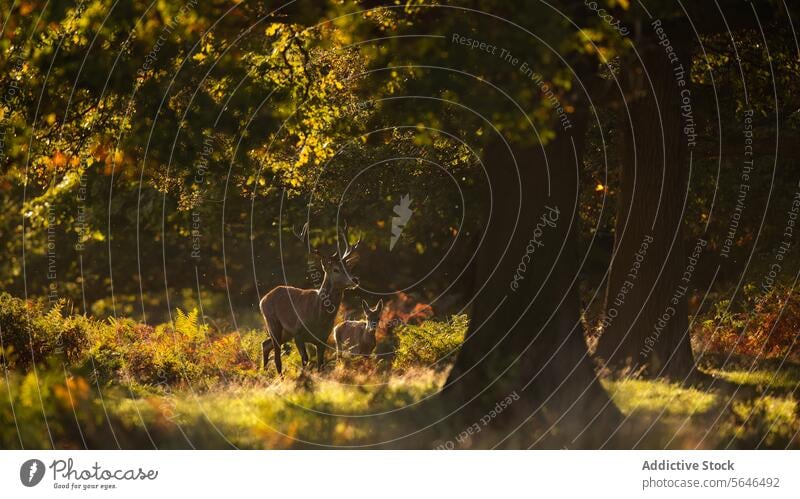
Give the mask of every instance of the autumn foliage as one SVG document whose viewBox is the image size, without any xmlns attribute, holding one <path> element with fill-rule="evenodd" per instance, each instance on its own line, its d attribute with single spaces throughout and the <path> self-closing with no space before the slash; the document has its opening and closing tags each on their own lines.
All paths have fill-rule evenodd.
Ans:
<svg viewBox="0 0 800 499">
<path fill-rule="evenodd" d="M 800 361 L 800 298 L 797 293 L 784 286 L 777 286 L 767 293 L 757 297 L 749 297 L 740 310 L 734 312 L 730 301 L 722 301 L 717 303 L 712 317 L 704 321 L 695 333 L 695 350 L 702 354 L 706 352 L 734 355 L 742 355 L 759 359 L 770 358 L 784 359 L 796 362 Z"/>
</svg>

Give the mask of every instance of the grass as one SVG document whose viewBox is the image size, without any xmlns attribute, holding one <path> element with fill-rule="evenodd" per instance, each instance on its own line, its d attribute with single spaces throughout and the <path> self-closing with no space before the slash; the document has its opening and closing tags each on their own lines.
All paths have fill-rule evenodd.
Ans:
<svg viewBox="0 0 800 499">
<path fill-rule="evenodd" d="M 789 446 L 792 439 L 800 438 L 800 422 L 798 422 L 798 402 L 789 398 L 766 396 L 755 400 L 734 402 L 732 406 L 733 418 L 723 426 L 722 431 L 731 442 L 737 442 L 744 447 L 764 446 L 768 447 L 783 448 Z"/>
<path fill-rule="evenodd" d="M 603 380 L 604 387 L 634 428 L 631 432 L 634 441 L 641 440 L 640 447 L 665 448 L 800 448 L 800 413 L 796 389 L 800 381 L 800 371 L 791 366 L 774 372 L 713 369 L 705 371 L 720 379 L 731 382 L 734 386 L 688 387 L 660 380 L 625 379 L 621 380 Z M 783 388 L 783 394 L 777 395 L 751 389 Z"/>
<path fill-rule="evenodd" d="M 427 369 L 412 370 L 399 377 L 386 377 L 381 385 L 373 379 L 362 379 L 364 385 L 340 382 L 335 370 L 324 374 L 308 373 L 297 379 L 285 379 L 265 386 L 233 387 L 210 391 L 199 395 L 183 392 L 167 395 L 155 395 L 136 400 L 124 400 L 114 408 L 115 413 L 129 421 L 135 421 L 141 414 L 145 422 L 161 429 L 161 440 L 180 444 L 179 432 L 184 431 L 194 432 L 194 442 L 218 442 L 223 436 L 227 446 L 243 448 L 284 448 L 317 445 L 340 447 L 361 446 L 390 438 L 393 429 L 380 424 L 387 414 L 409 406 L 437 392 L 445 377 L 444 372 Z"/>
<path fill-rule="evenodd" d="M 271 363 L 266 373 L 261 369 L 259 353 L 263 332 L 255 330 L 232 333 L 204 326 L 195 312 L 177 312 L 175 323 L 153 327 L 128 320 L 104 321 L 66 314 L 34 302 L 25 302 L 0 294 L 0 324 L 5 344 L 0 385 L 0 448 L 265 448 L 356 447 L 391 441 L 418 430 L 434 414 L 403 409 L 416 407 L 440 390 L 469 323 L 465 315 L 397 327 L 394 333 L 379 340 L 380 359 L 355 357 L 331 360 L 323 373 L 302 370 L 296 348 L 284 357 L 284 377 L 277 377 Z M 701 368 L 719 381 L 698 388 L 659 380 L 603 379 L 603 385 L 626 418 L 630 445 L 651 448 L 800 448 L 800 408 L 797 403 L 800 369 L 795 363 L 755 362 L 745 357 L 727 365 L 709 355 Z"/>
<path fill-rule="evenodd" d="M 620 409 L 624 415 L 632 415 L 638 413 L 650 413 L 674 415 L 684 415 L 701 414 L 707 412 L 718 403 L 719 397 L 716 393 L 710 393 L 694 388 L 684 388 L 677 384 L 663 381 L 651 381 L 635 379 L 626 379 L 618 381 L 604 380 L 603 384 L 615 403 Z"/>
<path fill-rule="evenodd" d="M 131 392 L 122 386 L 103 387 L 102 394 L 82 376 L 65 377 L 52 370 L 41 373 L 38 382 L 34 375 L 9 374 L 9 382 L 0 381 L 0 392 L 7 392 L 15 401 L 16 419 L 21 422 L 21 437 L 26 448 L 51 447 L 41 408 L 46 407 L 50 432 L 59 448 L 104 447 L 157 448 L 263 448 L 267 449 L 368 446 L 401 437 L 418 428 L 419 422 L 408 418 L 406 409 L 437 393 L 446 379 L 446 371 L 415 366 L 396 374 L 342 360 L 323 373 L 309 372 L 281 379 L 237 382 L 208 389 L 134 387 Z M 648 448 L 797 448 L 800 425 L 798 402 L 792 394 L 778 396 L 732 397 L 724 390 L 683 387 L 670 382 L 635 379 L 605 380 L 602 384 L 628 420 L 631 445 Z M 6 449 L 20 446 L 13 417 L 5 403 L 0 408 L 0 422 L 6 430 L 0 433 L 0 442 Z M 738 378 L 741 371 L 721 372 L 720 377 Z M 760 382 L 760 374 L 744 381 Z"/>
<path fill-rule="evenodd" d="M 749 370 L 731 370 L 709 369 L 708 373 L 720 378 L 737 384 L 758 387 L 796 390 L 800 389 L 800 372 L 797 368 L 789 367 L 784 369 L 775 371 L 759 370 L 747 371 Z"/>
</svg>

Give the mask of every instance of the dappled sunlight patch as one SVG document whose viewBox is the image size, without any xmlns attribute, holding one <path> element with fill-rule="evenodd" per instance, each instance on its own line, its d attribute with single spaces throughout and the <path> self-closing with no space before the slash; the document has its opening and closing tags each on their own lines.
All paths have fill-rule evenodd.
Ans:
<svg viewBox="0 0 800 499">
<path fill-rule="evenodd" d="M 115 405 L 115 411 L 121 412 L 123 420 L 136 425 L 140 414 L 146 425 L 168 432 L 171 438 L 178 438 L 178 425 L 190 427 L 194 438 L 211 438 L 213 425 L 233 446 L 249 448 L 272 448 L 301 447 L 315 443 L 334 445 L 352 445 L 373 440 L 390 428 L 374 424 L 370 415 L 376 415 L 409 406 L 438 391 L 446 378 L 445 373 L 428 369 L 416 368 L 398 376 L 392 376 L 382 380 L 372 380 L 373 384 L 344 384 L 327 373 L 305 372 L 302 379 L 276 379 L 267 386 L 234 386 L 197 394 L 182 390 L 163 395 L 153 395 L 136 400 L 126 399 Z"/>
<path fill-rule="evenodd" d="M 389 391 L 394 394 L 399 396 L 405 394 L 416 399 L 420 399 L 424 397 L 432 395 L 440 390 L 447 378 L 447 373 L 425 369 L 418 368 L 406 371 L 402 376 L 394 377 L 390 378 L 388 385 Z"/>
<path fill-rule="evenodd" d="M 652 381 L 632 379 L 625 379 L 620 381 L 603 380 L 603 383 L 613 400 L 624 414 L 628 415 L 645 412 L 663 412 L 670 415 L 686 415 L 701 414 L 710 410 L 718 401 L 718 396 L 713 393 L 709 393 L 693 388 L 685 388 L 676 383 L 671 383 L 663 381 Z"/>
<path fill-rule="evenodd" d="M 729 371 L 725 371 L 717 369 L 711 369 L 706 372 L 714 376 L 736 384 L 775 388 L 779 388 L 794 389 L 800 386 L 800 372 L 794 369 L 790 369 L 771 371 L 760 370 L 752 371 L 739 370 Z"/>
<path fill-rule="evenodd" d="M 138 400 L 134 399 L 124 398 L 112 401 L 114 413 L 126 424 L 132 426 L 137 426 L 142 424 L 142 420 L 150 422 L 156 422 L 159 413 L 157 400 L 155 398 L 141 399 Z"/>
<path fill-rule="evenodd" d="M 355 424 L 351 421 L 341 421 L 334 427 L 334 434 L 332 442 L 335 445 L 347 445 L 353 442 L 360 441 L 366 441 L 370 435 L 374 433 L 374 429 L 370 428 L 365 425 L 359 425 Z"/>
<path fill-rule="evenodd" d="M 737 401 L 732 404 L 733 419 L 723 427 L 723 433 L 728 434 L 748 448 L 757 447 L 765 447 L 786 448 L 800 429 L 800 421 L 798 421 L 798 402 L 789 398 L 766 396 L 755 400 Z"/>
<path fill-rule="evenodd" d="M 452 317 L 448 320 L 442 321 L 427 320 L 418 325 L 405 325 L 398 327 L 396 333 L 399 340 L 396 359 L 393 366 L 402 369 L 415 365 L 441 369 L 445 369 L 449 367 L 460 347 L 466 334 L 469 323 L 468 315 L 463 314 Z"/>
<path fill-rule="evenodd" d="M 302 391 L 287 395 L 285 401 L 300 408 L 306 408 L 318 411 L 341 414 L 358 414 L 369 411 L 372 397 L 372 390 L 359 386 L 348 386 L 329 381 L 323 381 L 316 386 L 315 391 Z"/>
</svg>

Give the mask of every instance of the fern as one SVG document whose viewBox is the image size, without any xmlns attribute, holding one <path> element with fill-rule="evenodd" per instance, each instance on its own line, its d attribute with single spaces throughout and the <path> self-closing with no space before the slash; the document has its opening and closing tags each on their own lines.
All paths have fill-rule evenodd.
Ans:
<svg viewBox="0 0 800 499">
<path fill-rule="evenodd" d="M 208 332 L 208 326 L 201 324 L 199 317 L 199 311 L 195 308 L 187 313 L 179 308 L 176 311 L 176 318 L 174 322 L 174 330 L 176 334 L 195 341 L 200 341 L 206 339 Z"/>
</svg>

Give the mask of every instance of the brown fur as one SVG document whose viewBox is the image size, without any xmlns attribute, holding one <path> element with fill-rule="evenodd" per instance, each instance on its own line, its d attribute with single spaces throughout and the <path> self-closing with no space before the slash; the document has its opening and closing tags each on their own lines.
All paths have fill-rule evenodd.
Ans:
<svg viewBox="0 0 800 499">
<path fill-rule="evenodd" d="M 375 331 L 368 330 L 366 321 L 344 321 L 336 326 L 334 330 L 334 337 L 336 342 L 337 356 L 341 356 L 342 352 L 348 352 L 352 354 L 367 356 L 371 354 L 374 349 L 376 344 L 375 337 Z"/>
<path fill-rule="evenodd" d="M 280 374 L 282 370 L 280 346 L 292 340 L 298 348 L 303 366 L 308 362 L 307 343 L 313 344 L 316 348 L 318 369 L 323 367 L 327 339 L 330 335 L 336 313 L 341 302 L 344 290 L 357 287 L 359 279 L 349 276 L 343 262 L 323 261 L 324 279 L 319 289 L 302 289 L 290 286 L 278 286 L 265 295 L 260 302 L 260 309 L 264 318 L 269 335 L 268 339 L 261 344 L 265 370 L 267 365 L 269 354 L 274 351 L 276 369 Z"/>
<path fill-rule="evenodd" d="M 281 344 L 292 340 L 295 334 L 314 323 L 320 311 L 320 292 L 316 289 L 302 289 L 290 286 L 279 286 L 267 293 L 260 302 L 261 313 L 266 317 L 271 317 L 280 322 L 282 335 L 278 338 Z"/>
<path fill-rule="evenodd" d="M 334 330 L 334 337 L 336 344 L 337 356 L 341 357 L 342 353 L 346 351 L 352 354 L 364 356 L 370 356 L 376 345 L 376 332 L 383 306 L 382 300 L 378 303 L 374 309 L 370 309 L 365 301 L 362 300 L 362 306 L 364 310 L 365 320 L 361 321 L 356 321 L 348 320 L 337 325 Z"/>
</svg>

